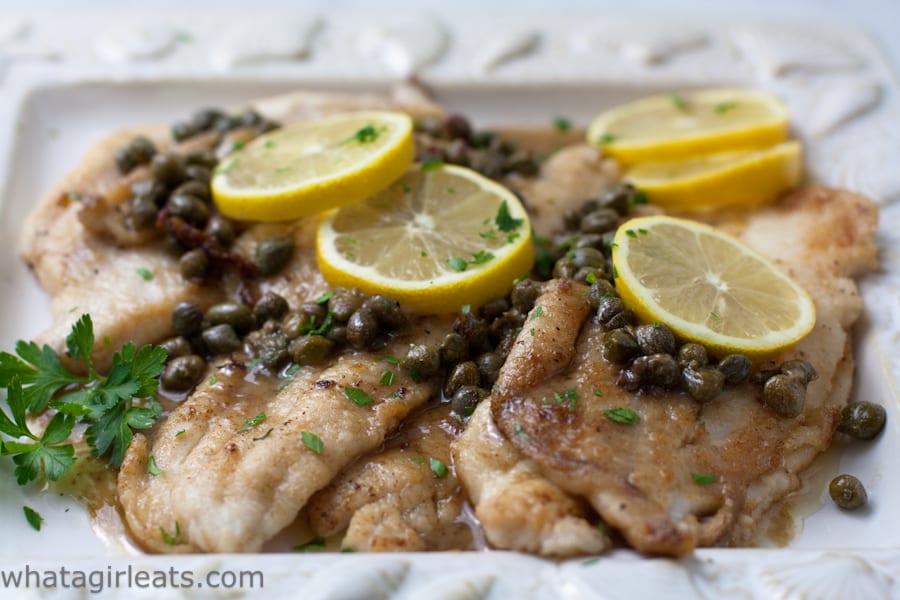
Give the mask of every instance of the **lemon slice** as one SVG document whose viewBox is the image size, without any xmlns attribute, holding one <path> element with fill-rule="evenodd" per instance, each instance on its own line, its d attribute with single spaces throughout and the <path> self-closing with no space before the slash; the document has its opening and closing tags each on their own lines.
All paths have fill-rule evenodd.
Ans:
<svg viewBox="0 0 900 600">
<path fill-rule="evenodd" d="M 511 191 L 471 170 L 462 167 L 426 164 L 409 169 L 401 178 L 384 190 L 356 204 L 333 211 L 323 216 L 317 235 L 317 251 L 320 270 L 328 282 L 334 286 L 357 287 L 368 293 L 388 294 L 416 312 L 434 314 L 457 311 L 464 305 L 477 306 L 508 293 L 515 279 L 530 272 L 534 258 L 530 222 L 522 204 Z"/>
<path fill-rule="evenodd" d="M 663 322 L 685 339 L 703 343 L 716 355 L 740 352 L 757 359 L 771 356 L 795 344 L 811 330 L 815 323 L 815 307 L 807 293 L 768 260 L 726 233 L 704 224 L 666 216 L 652 216 L 629 220 L 618 229 L 614 239 L 613 263 L 616 276 L 616 286 L 623 300 L 642 320 Z"/>
<path fill-rule="evenodd" d="M 213 197 L 222 214 L 238 220 L 277 221 L 294 219 L 354 203 L 384 188 L 407 170 L 414 160 L 413 124 L 410 117 L 401 113 L 379 111 L 340 114 L 321 119 L 296 123 L 257 138 L 222 160 L 211 182 Z"/>
<path fill-rule="evenodd" d="M 800 184 L 802 169 L 802 145 L 792 140 L 764 150 L 719 153 L 677 161 L 638 164 L 626 172 L 625 179 L 646 193 L 651 202 L 664 208 L 687 211 L 707 211 L 725 207 L 752 207 L 775 201 L 782 193 Z"/>
<path fill-rule="evenodd" d="M 641 162 L 666 161 L 709 153 L 732 150 L 762 148 L 785 141 L 788 136 L 788 112 L 783 103 L 774 96 L 761 92 L 737 89 L 716 89 L 654 96 L 632 102 L 609 110 L 596 117 L 587 130 L 587 142 L 602 146 L 605 153 L 626 164 Z"/>
</svg>

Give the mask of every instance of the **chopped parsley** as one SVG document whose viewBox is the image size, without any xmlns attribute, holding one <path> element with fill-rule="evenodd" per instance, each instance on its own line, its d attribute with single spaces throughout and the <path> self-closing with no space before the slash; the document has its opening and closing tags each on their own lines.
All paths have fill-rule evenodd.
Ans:
<svg viewBox="0 0 900 600">
<path fill-rule="evenodd" d="M 341 142 L 341 145 L 351 143 L 355 141 L 361 144 L 372 142 L 378 139 L 381 133 L 385 131 L 386 127 L 377 128 L 373 125 L 370 124 L 363 127 L 356 131 L 352 136 Z"/>
<path fill-rule="evenodd" d="M 421 457 L 415 456 L 409 458 L 409 460 L 415 463 L 419 464 L 424 465 L 425 460 Z"/>
<path fill-rule="evenodd" d="M 464 314 L 470 314 L 471 312 L 471 306 L 470 304 L 466 304 L 461 306 L 461 313 Z"/>
<path fill-rule="evenodd" d="M 400 362 L 400 360 L 394 357 L 387 356 L 382 358 L 383 361 L 394 365 L 398 365 Z"/>
<path fill-rule="evenodd" d="M 154 274 L 149 270 L 145 268 L 139 268 L 135 271 L 140 277 L 146 281 L 150 281 L 154 278 Z"/>
<path fill-rule="evenodd" d="M 301 326 L 301 334 L 318 335 L 324 335 L 332 325 L 334 321 L 334 315 L 329 311 L 326 315 L 321 324 L 317 326 L 317 317 L 314 315 L 310 315 L 310 320 L 302 323 Z"/>
<path fill-rule="evenodd" d="M 637 233 L 633 230 L 631 229 L 627 229 L 625 232 L 627 236 L 634 238 L 636 238 L 637 237 Z"/>
<path fill-rule="evenodd" d="M 380 384 L 384 386 L 388 386 L 392 385 L 395 379 L 395 373 L 390 370 L 386 370 L 382 375 L 380 379 Z"/>
<path fill-rule="evenodd" d="M 557 405 L 562 404 L 567 402 L 569 412 L 574 412 L 578 397 L 577 391 L 573 386 L 562 393 L 554 393 L 554 399 Z"/>
<path fill-rule="evenodd" d="M 670 98 L 674 105 L 680 110 L 687 113 L 690 109 L 689 103 L 681 96 L 677 94 L 671 94 Z"/>
<path fill-rule="evenodd" d="M 448 473 L 448 468 L 443 462 L 438 459 L 431 457 L 433 458 L 429 458 L 429 464 L 430 468 L 437 478 L 440 479 L 444 478 Z"/>
<path fill-rule="evenodd" d="M 509 211 L 507 202 L 504 200 L 501 204 L 495 217 L 494 222 L 498 229 L 504 233 L 510 233 L 516 230 L 524 223 L 524 219 L 517 219 L 512 217 Z"/>
<path fill-rule="evenodd" d="M 44 520 L 42 516 L 38 512 L 31 508 L 27 506 L 23 506 L 23 510 L 26 520 L 32 528 L 36 531 L 40 531 Z"/>
<path fill-rule="evenodd" d="M 627 408 L 615 408 L 613 409 L 605 410 L 604 415 L 611 420 L 620 424 L 633 425 L 640 422 L 640 418 L 638 414 Z"/>
<path fill-rule="evenodd" d="M 324 550 L 326 545 L 326 540 L 320 536 L 316 536 L 306 543 L 299 545 L 293 547 L 293 550 L 299 552 L 311 552 Z"/>
<path fill-rule="evenodd" d="M 306 447 L 317 454 L 321 454 L 323 450 L 324 445 L 321 439 L 314 433 L 303 431 L 301 434 L 302 440 Z"/>
<path fill-rule="evenodd" d="M 605 133 L 598 138 L 598 144 L 602 146 L 610 144 L 618 140 L 618 136 L 610 133 Z"/>
<path fill-rule="evenodd" d="M 175 520 L 175 530 L 174 535 L 169 535 L 161 525 L 160 530 L 161 536 L 164 542 L 168 545 L 174 546 L 180 543 L 180 535 L 181 535 L 179 522 Z"/>
<path fill-rule="evenodd" d="M 604 395 L 600 389 L 594 389 L 593 392 L 594 396 L 601 397 Z"/>
<path fill-rule="evenodd" d="M 345 396 L 355 404 L 361 407 L 371 404 L 375 401 L 363 390 L 355 387 L 345 386 L 343 389 Z"/>
<path fill-rule="evenodd" d="M 292 378 L 302 368 L 300 364 L 292 363 L 284 370 L 282 374 L 279 374 L 279 379 L 287 380 Z"/>
<path fill-rule="evenodd" d="M 477 265 L 485 263 L 493 259 L 494 255 L 491 253 L 484 250 L 480 250 L 474 254 L 472 259 L 469 264 Z"/>
<path fill-rule="evenodd" d="M 423 162 L 421 165 L 420 170 L 424 172 L 435 170 L 440 168 L 444 166 L 444 161 L 437 159 L 433 159 Z"/>
<path fill-rule="evenodd" d="M 529 320 L 534 320 L 542 316 L 543 314 L 543 307 L 539 305 L 535 307 Z"/>
<path fill-rule="evenodd" d="M 447 260 L 447 263 L 454 271 L 461 272 L 465 271 L 468 265 L 468 261 L 458 257 L 454 257 Z"/>
<path fill-rule="evenodd" d="M 214 386 L 217 382 L 217 375 L 218 374 L 214 373 L 208 378 L 208 384 L 212 386 L 213 384 Z"/>
<path fill-rule="evenodd" d="M 736 108 L 738 104 L 737 102 L 732 100 L 733 101 L 725 101 L 718 103 L 714 106 L 714 110 L 716 114 L 722 115 Z"/>
<path fill-rule="evenodd" d="M 241 433 L 247 431 L 252 428 L 255 427 L 265 421 L 267 417 L 264 411 L 257 414 L 257 415 L 250 419 L 245 419 L 244 423 L 237 433 Z"/>
<path fill-rule="evenodd" d="M 558 115 L 553 118 L 553 124 L 556 129 L 561 132 L 569 132 L 572 128 L 572 123 L 570 119 L 564 116 Z"/>
<path fill-rule="evenodd" d="M 719 320 L 721 320 L 721 316 L 717 313 L 713 311 L 710 311 L 709 316 L 711 318 L 718 321 Z"/>
<path fill-rule="evenodd" d="M 147 473 L 154 476 L 162 475 L 162 470 L 156 465 L 154 456 L 152 454 L 148 456 L 147 467 Z"/>
<path fill-rule="evenodd" d="M 515 435 L 520 438 L 524 440 L 530 439 L 529 435 L 523 431 L 523 427 L 521 423 L 516 423 L 514 427 Z"/>
<path fill-rule="evenodd" d="M 319 296 L 315 301 L 316 304 L 323 305 L 327 303 L 334 295 L 334 290 L 328 290 Z"/>
<path fill-rule="evenodd" d="M 696 473 L 692 473 L 692 477 L 695 482 L 700 485 L 707 485 L 718 482 L 718 477 L 714 474 Z"/>
</svg>

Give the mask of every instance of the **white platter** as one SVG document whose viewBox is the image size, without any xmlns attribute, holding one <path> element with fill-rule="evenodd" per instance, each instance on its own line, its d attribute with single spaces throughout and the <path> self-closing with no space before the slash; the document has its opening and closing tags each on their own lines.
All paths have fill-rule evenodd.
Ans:
<svg viewBox="0 0 900 600">
<path fill-rule="evenodd" d="M 886 405 L 888 429 L 871 444 L 839 444 L 815 465 L 807 489 L 796 502 L 809 516 L 788 548 L 745 550 L 702 550 L 683 560 L 645 559 L 623 550 L 595 561 L 554 562 L 507 553 L 368 556 L 358 555 L 136 556 L 95 536 L 84 510 L 70 499 L 14 486 L 9 459 L 0 459 L 0 569 L 30 568 L 100 570 L 138 569 L 259 570 L 265 574 L 265 595 L 311 598 L 631 598 L 665 594 L 670 597 L 849 598 L 900 597 L 900 521 L 894 513 L 900 502 L 900 482 L 893 472 L 900 449 L 900 361 L 895 357 L 900 345 L 900 203 L 900 92 L 894 72 L 867 37 L 851 30 L 730 22 L 669 28 L 661 21 L 638 28 L 636 21 L 557 16 L 547 22 L 505 17 L 452 26 L 434 17 L 415 17 L 402 22 L 372 13 L 335 16 L 295 15 L 281 20 L 283 37 L 243 55 L 222 51 L 237 40 L 257 39 L 264 24 L 243 22 L 225 10 L 192 31 L 179 30 L 150 15 L 133 15 L 102 23 L 73 15 L 45 23 L 0 21 L 0 349 L 11 349 L 16 339 L 30 339 L 49 323 L 48 301 L 14 251 L 18 228 L 33 202 L 102 134 L 130 125 L 172 121 L 203 105 L 240 105 L 250 99 L 299 88 L 347 91 L 381 91 L 413 70 L 449 108 L 470 115 L 478 125 L 549 124 L 554 115 L 565 115 L 581 126 L 602 109 L 631 98 L 663 90 L 728 84 L 762 87 L 783 95 L 795 119 L 795 133 L 807 143 L 811 177 L 868 194 L 883 204 L 879 237 L 883 269 L 861 281 L 867 308 L 857 330 L 858 377 L 854 396 Z M 852 472 L 865 482 L 872 502 L 864 511 L 843 514 L 827 499 L 826 482 L 838 472 Z M 209 589 L 107 589 L 102 597 L 207 597 Z M 75 590 L 0 589 L 0 597 L 86 597 Z M 37 509 L 47 520 L 38 534 L 22 518 L 23 503 Z M 642 31 L 626 40 L 613 32 Z M 229 592 L 254 596 L 259 589 Z"/>
</svg>

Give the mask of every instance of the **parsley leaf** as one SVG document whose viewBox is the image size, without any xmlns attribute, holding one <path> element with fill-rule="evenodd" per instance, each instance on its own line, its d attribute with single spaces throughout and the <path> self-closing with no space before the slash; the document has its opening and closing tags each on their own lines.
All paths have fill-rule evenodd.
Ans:
<svg viewBox="0 0 900 600">
<path fill-rule="evenodd" d="M 150 281 L 154 278 L 154 274 L 149 270 L 145 268 L 139 268 L 135 270 L 139 276 L 146 281 Z"/>
<path fill-rule="evenodd" d="M 27 506 L 23 506 L 23 510 L 26 520 L 33 529 L 40 532 L 42 524 L 44 521 L 43 517 L 35 510 Z"/>
<path fill-rule="evenodd" d="M 608 418 L 616 423 L 630 425 L 637 424 L 640 420 L 639 415 L 633 411 L 627 408 L 615 408 L 613 409 L 605 410 L 604 415 Z"/>
<path fill-rule="evenodd" d="M 245 419 L 244 424 L 238 429 L 237 433 L 241 433 L 247 431 L 265 421 L 267 417 L 264 411 L 257 414 L 257 415 L 250 419 Z"/>
<path fill-rule="evenodd" d="M 431 457 L 433 458 L 429 458 L 429 465 L 431 469 L 437 478 L 440 479 L 444 478 L 448 473 L 448 468 L 443 462 L 438 459 Z"/>
<path fill-rule="evenodd" d="M 501 203 L 496 216 L 494 222 L 497 227 L 501 232 L 508 233 L 512 232 L 519 228 L 524 223 L 524 219 L 515 219 L 510 214 L 507 202 L 505 200 Z"/>
<path fill-rule="evenodd" d="M 453 257 L 446 261 L 448 265 L 455 271 L 460 272 L 465 271 L 468 265 L 467 261 L 461 258 L 457 257 Z"/>
<path fill-rule="evenodd" d="M 355 387 L 345 386 L 343 389 L 344 393 L 348 399 L 358 406 L 362 407 L 370 404 L 375 401 L 363 390 Z"/>
<path fill-rule="evenodd" d="M 718 481 L 718 477 L 714 474 L 696 473 L 692 473 L 691 475 L 693 479 L 697 484 L 702 485 L 708 485 L 714 483 Z"/>
<path fill-rule="evenodd" d="M 23 388 L 26 407 L 33 412 L 38 412 L 46 408 L 53 395 L 62 388 L 71 384 L 87 382 L 86 380 L 70 373 L 61 365 L 60 359 L 56 352 L 47 345 L 40 348 L 33 342 L 18 341 L 16 345 L 16 356 L 5 352 L 0 353 L 0 387 L 9 387 L 13 378 L 17 377 Z"/>
<path fill-rule="evenodd" d="M 156 476 L 162 474 L 162 470 L 156 465 L 154 456 L 152 454 L 148 456 L 147 465 L 147 473 L 151 475 Z"/>
<path fill-rule="evenodd" d="M 473 259 L 469 263 L 473 265 L 477 265 L 485 263 L 493 259 L 495 256 L 491 253 L 484 250 L 480 250 L 473 255 Z"/>
<path fill-rule="evenodd" d="M 558 115 L 553 118 L 553 123 L 556 129 L 561 132 L 567 132 L 571 130 L 572 126 L 571 120 L 564 116 Z"/>
<path fill-rule="evenodd" d="M 325 549 L 326 541 L 322 536 L 316 536 L 308 542 L 293 547 L 293 550 L 299 552 L 321 551 Z"/>
<path fill-rule="evenodd" d="M 175 531 L 174 535 L 169 535 L 161 525 L 160 527 L 160 531 L 163 541 L 168 545 L 174 546 L 180 543 L 180 526 L 178 522 L 179 521 L 175 521 Z"/>
<path fill-rule="evenodd" d="M 321 454 L 324 445 L 321 439 L 314 433 L 303 431 L 305 432 L 301 432 L 301 436 L 304 443 L 309 449 L 317 454 Z"/>
</svg>

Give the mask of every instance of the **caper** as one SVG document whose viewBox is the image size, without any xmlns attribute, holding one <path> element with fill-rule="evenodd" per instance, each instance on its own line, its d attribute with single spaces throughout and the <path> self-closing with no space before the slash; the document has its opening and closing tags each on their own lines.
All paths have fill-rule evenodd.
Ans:
<svg viewBox="0 0 900 600">
<path fill-rule="evenodd" d="M 273 131 L 281 126 L 276 122 L 264 119 L 261 123 L 258 124 L 255 128 L 257 135 L 261 135 L 268 132 Z"/>
<path fill-rule="evenodd" d="M 464 140 L 458 139 L 454 139 L 449 142 L 444 150 L 444 158 L 447 163 L 464 166 L 468 166 L 470 161 L 470 156 L 471 150 L 468 144 Z"/>
<path fill-rule="evenodd" d="M 817 374 L 814 367 L 808 361 L 797 359 L 784 362 L 781 367 L 782 373 L 797 380 L 804 385 L 817 379 Z"/>
<path fill-rule="evenodd" d="M 763 399 L 766 406 L 781 416 L 791 418 L 796 417 L 802 413 L 805 402 L 805 387 L 798 379 L 784 374 L 771 376 L 766 382 L 763 389 Z"/>
<path fill-rule="evenodd" d="M 452 397 L 458 389 L 465 385 L 477 386 L 479 384 L 481 377 L 479 369 L 475 362 L 469 361 L 465 361 L 455 365 L 448 376 L 444 385 L 444 394 L 448 397 Z"/>
<path fill-rule="evenodd" d="M 294 241 L 290 236 L 279 235 L 260 241 L 257 245 L 255 255 L 255 262 L 260 274 L 265 276 L 275 274 L 284 267 L 290 259 L 294 250 Z"/>
<path fill-rule="evenodd" d="M 335 288 L 331 296 L 328 301 L 328 311 L 332 313 L 333 317 L 339 321 L 345 322 L 349 320 L 354 311 L 360 308 L 364 297 L 356 290 L 351 290 L 344 288 Z"/>
<path fill-rule="evenodd" d="M 151 140 L 144 136 L 137 136 L 128 143 L 128 151 L 137 164 L 148 164 L 156 153 L 156 148 Z"/>
<path fill-rule="evenodd" d="M 448 333 L 444 338 L 441 344 L 439 351 L 440 360 L 442 365 L 447 366 L 454 365 L 466 359 L 468 355 L 468 344 L 464 338 L 457 333 Z"/>
<path fill-rule="evenodd" d="M 182 336 L 178 336 L 167 339 L 159 345 L 167 351 L 167 361 L 170 361 L 178 357 L 193 354 L 192 347 L 186 338 Z"/>
<path fill-rule="evenodd" d="M 193 123 L 185 121 L 180 121 L 173 124 L 171 128 L 171 133 L 173 138 L 176 142 L 180 142 L 199 133 L 198 128 Z"/>
<path fill-rule="evenodd" d="M 513 309 L 505 312 L 491 322 L 490 329 L 490 333 L 493 339 L 497 340 L 505 338 L 508 334 L 512 334 L 515 330 L 524 324 L 525 316 Z"/>
<path fill-rule="evenodd" d="M 724 386 L 725 378 L 721 372 L 715 369 L 706 367 L 695 368 L 689 367 L 682 370 L 682 385 L 689 395 L 695 400 L 701 403 L 706 403 L 711 401 L 717 397 L 721 392 Z"/>
<path fill-rule="evenodd" d="M 633 311 L 630 309 L 625 309 L 625 310 L 617 314 L 603 324 L 606 329 L 615 329 L 633 325 L 635 318 Z"/>
<path fill-rule="evenodd" d="M 261 363 L 267 368 L 274 371 L 285 365 L 289 361 L 290 357 L 288 349 L 288 338 L 283 334 L 279 333 L 275 333 L 267 336 L 264 336 L 257 346 L 257 355 Z"/>
<path fill-rule="evenodd" d="M 209 353 L 215 355 L 226 354 L 238 350 L 241 345 L 240 339 L 232 326 L 228 324 L 222 323 L 211 327 L 203 331 L 202 335 L 202 339 Z"/>
<path fill-rule="evenodd" d="M 253 316 L 251 310 L 245 305 L 241 303 L 231 302 L 224 302 L 212 306 L 207 311 L 204 318 L 212 325 L 226 324 L 232 327 L 235 332 L 243 334 L 253 328 L 254 322 Z"/>
<path fill-rule="evenodd" d="M 148 196 L 135 196 L 131 202 L 131 212 L 133 221 L 136 228 L 141 229 L 147 228 L 153 226 L 156 221 L 158 213 L 158 207 L 152 198 Z"/>
<path fill-rule="evenodd" d="M 618 364 L 624 364 L 639 354 L 640 350 L 636 339 L 630 332 L 623 328 L 619 328 L 606 332 L 603 337 L 604 356 L 611 362 Z"/>
<path fill-rule="evenodd" d="M 226 133 L 240 126 L 240 117 L 236 115 L 235 116 L 231 116 L 223 114 L 223 115 L 216 119 L 212 125 L 212 129 L 214 129 L 220 133 Z"/>
<path fill-rule="evenodd" d="M 307 318 L 306 315 L 301 315 L 292 312 L 283 317 L 281 329 L 289 338 L 293 339 L 298 337 L 303 334 L 304 322 Z"/>
<path fill-rule="evenodd" d="M 492 300 L 483 305 L 480 311 L 482 317 L 490 321 L 499 318 L 504 313 L 510 309 L 510 303 L 504 298 L 498 298 L 493 300 Z"/>
<path fill-rule="evenodd" d="M 619 185 L 607 190 L 601 195 L 599 203 L 605 208 L 611 209 L 622 215 L 628 214 L 632 203 L 636 193 L 636 189 L 629 183 Z"/>
<path fill-rule="evenodd" d="M 405 357 L 401 362 L 401 366 L 405 369 L 415 378 L 427 378 L 436 373 L 440 367 L 440 362 L 439 351 L 435 348 L 420 344 L 412 344 Z"/>
<path fill-rule="evenodd" d="M 601 324 L 605 324 L 611 319 L 626 309 L 623 301 L 618 296 L 603 296 L 599 302 L 597 312 L 598 319 Z"/>
<path fill-rule="evenodd" d="M 490 146 L 496 137 L 496 135 L 493 131 L 487 130 L 481 130 L 475 131 L 471 134 L 471 142 L 473 147 L 478 148 L 486 148 Z"/>
<path fill-rule="evenodd" d="M 129 147 L 125 147 L 115 150 L 114 159 L 116 167 L 120 174 L 126 175 L 132 171 L 138 164 L 136 159 L 132 154 Z"/>
<path fill-rule="evenodd" d="M 218 163 L 218 159 L 213 151 L 209 150 L 202 150 L 200 151 L 193 151 L 186 154 L 184 158 L 186 165 L 197 165 L 204 166 L 210 169 L 216 167 Z"/>
<path fill-rule="evenodd" d="M 444 119 L 440 126 L 443 134 L 450 139 L 460 139 L 468 141 L 471 137 L 472 133 L 472 129 L 469 121 L 465 116 L 458 114 L 449 114 Z"/>
<path fill-rule="evenodd" d="M 666 388 L 672 387 L 677 384 L 681 372 L 676 360 L 670 354 L 662 353 L 657 353 L 638 357 L 633 362 L 630 368 L 639 381 Z"/>
<path fill-rule="evenodd" d="M 583 283 L 590 284 L 596 281 L 606 279 L 606 273 L 602 268 L 594 267 L 581 267 L 576 272 L 574 276 L 575 280 Z"/>
<path fill-rule="evenodd" d="M 332 325 L 325 333 L 325 337 L 337 345 L 342 345 L 346 344 L 348 339 L 347 332 L 347 326 L 338 324 L 336 325 Z"/>
<path fill-rule="evenodd" d="M 165 389 L 173 391 L 187 391 L 197 384 L 204 374 L 206 367 L 205 361 L 199 356 L 193 354 L 184 356 L 177 357 L 169 362 L 166 366 L 161 377 L 161 384 Z"/>
<path fill-rule="evenodd" d="M 872 440 L 884 428 L 886 420 L 886 410 L 880 405 L 865 401 L 851 402 L 843 408 L 841 421 L 838 428 L 839 431 L 861 440 Z"/>
<path fill-rule="evenodd" d="M 200 332 L 204 318 L 203 311 L 196 304 L 189 302 L 180 302 L 173 307 L 172 318 L 172 326 L 175 332 L 179 335 L 189 338 L 193 335 Z"/>
<path fill-rule="evenodd" d="M 199 165 L 188 165 L 185 169 L 186 176 L 190 181 L 208 185 L 212 176 L 212 171 L 207 167 Z"/>
<path fill-rule="evenodd" d="M 207 254 L 201 247 L 187 252 L 179 258 L 179 269 L 181 274 L 184 279 L 202 279 L 207 273 L 209 266 L 209 259 Z"/>
<path fill-rule="evenodd" d="M 352 314 L 346 325 L 347 329 L 347 339 L 350 344 L 357 348 L 364 348 L 370 345 L 375 339 L 379 332 L 378 320 L 372 312 L 361 308 Z"/>
<path fill-rule="evenodd" d="M 602 251 L 603 245 L 603 236 L 598 234 L 582 234 L 575 239 L 573 247 L 576 248 L 593 248 Z"/>
<path fill-rule="evenodd" d="M 674 354 L 676 350 L 676 340 L 673 332 L 665 325 L 661 323 L 655 323 L 637 326 L 635 330 L 635 336 L 641 351 L 644 355 L 657 354 Z"/>
<path fill-rule="evenodd" d="M 240 116 L 240 123 L 242 126 L 251 127 L 258 125 L 263 121 L 263 117 L 253 109 L 246 109 Z"/>
<path fill-rule="evenodd" d="M 519 151 L 512 154 L 509 158 L 506 165 L 506 171 L 512 173 L 517 173 L 526 176 L 534 176 L 539 172 L 540 168 L 538 161 L 528 151 Z"/>
<path fill-rule="evenodd" d="M 392 330 L 401 330 L 407 327 L 409 323 L 406 315 L 402 310 L 398 301 L 392 298 L 382 295 L 373 295 L 363 301 L 361 309 L 369 311 L 376 316 L 379 322 Z"/>
<path fill-rule="evenodd" d="M 752 362 L 747 356 L 740 354 L 729 354 L 721 359 L 716 368 L 724 374 L 726 384 L 731 385 L 737 385 L 747 380 L 752 372 Z"/>
<path fill-rule="evenodd" d="M 184 194 L 192 196 L 205 201 L 209 201 L 210 197 L 210 190 L 208 186 L 196 181 L 188 181 L 181 184 L 172 192 L 173 195 Z"/>
<path fill-rule="evenodd" d="M 572 209 L 566 209 L 563 214 L 563 221 L 565 229 L 572 231 L 575 231 L 579 229 L 582 216 L 580 212 Z"/>
<path fill-rule="evenodd" d="M 173 188 L 185 180 L 187 176 L 183 162 L 177 155 L 171 154 L 156 154 L 151 161 L 150 166 L 153 177 L 162 184 L 170 188 Z"/>
<path fill-rule="evenodd" d="M 601 234 L 601 250 L 607 258 L 610 258 L 611 256 L 615 241 L 614 242 L 616 230 L 612 230 Z"/>
<path fill-rule="evenodd" d="M 488 392 L 483 389 L 473 385 L 464 385 L 455 392 L 451 400 L 451 408 L 454 413 L 461 416 L 470 416 L 474 411 L 478 403 L 483 399 L 488 396 Z"/>
<path fill-rule="evenodd" d="M 683 368 L 691 367 L 694 368 L 703 367 L 708 364 L 708 355 L 706 347 L 700 344 L 692 342 L 688 342 L 681 346 L 678 352 L 678 364 Z"/>
<path fill-rule="evenodd" d="M 843 474 L 834 478 L 829 485 L 829 494 L 838 507 L 847 510 L 854 510 L 866 504 L 867 500 L 867 493 L 862 483 L 854 476 L 847 474 Z"/>
<path fill-rule="evenodd" d="M 590 267 L 599 268 L 603 268 L 606 262 L 605 258 L 599 250 L 592 248 L 579 248 L 569 251 L 568 256 L 577 268 Z"/>
<path fill-rule="evenodd" d="M 500 370 L 504 363 L 504 359 L 494 352 L 486 352 L 477 357 L 476 363 L 481 377 L 481 383 L 486 387 L 493 385 L 497 378 Z"/>
<path fill-rule="evenodd" d="M 191 124 L 199 131 L 204 131 L 210 129 L 218 119 L 227 116 L 221 110 L 214 108 L 203 108 L 196 111 L 191 118 Z"/>
<path fill-rule="evenodd" d="M 129 188 L 133 197 L 148 197 L 155 203 L 157 207 L 162 207 L 167 198 L 168 192 L 166 187 L 159 182 L 153 179 L 144 179 L 133 182 Z"/>
<path fill-rule="evenodd" d="M 196 226 L 201 227 L 205 224 L 209 217 L 209 209 L 205 202 L 198 198 L 191 195 L 183 194 L 173 194 L 169 199 L 166 206 L 171 215 L 179 217 Z"/>
<path fill-rule="evenodd" d="M 253 314 L 257 323 L 264 323 L 271 319 L 281 319 L 287 312 L 289 307 L 287 301 L 280 295 L 271 291 L 266 291 L 256 303 L 253 310 Z"/>
<path fill-rule="evenodd" d="M 479 354 L 490 349 L 489 329 L 486 323 L 481 319 L 471 313 L 459 315 L 456 319 L 453 326 L 454 331 L 463 337 L 467 344 L 469 353 L 471 355 Z"/>
<path fill-rule="evenodd" d="M 557 279 L 564 278 L 573 278 L 577 270 L 577 267 L 574 262 L 566 256 L 564 256 L 555 262 L 552 273 L 552 277 Z"/>
<path fill-rule="evenodd" d="M 305 321 L 310 323 L 321 324 L 327 316 L 327 307 L 316 302 L 304 302 L 297 307 L 297 311 L 300 315 L 305 317 Z"/>
<path fill-rule="evenodd" d="M 511 300 L 513 307 L 523 314 L 527 314 L 534 306 L 536 300 L 540 293 L 540 284 L 530 279 L 526 279 L 516 283 L 513 287 L 511 294 Z"/>
<path fill-rule="evenodd" d="M 585 233 L 592 233 L 601 234 L 615 229 L 618 223 L 619 215 L 615 210 L 601 208 L 597 210 L 589 213 L 582 218 L 580 226 L 581 231 Z"/>
<path fill-rule="evenodd" d="M 226 218 L 219 215 L 214 215 L 207 221 L 206 231 L 210 236 L 220 243 L 223 247 L 227 248 L 234 242 L 236 235 L 232 223 Z"/>
<path fill-rule="evenodd" d="M 334 342 L 322 336 L 316 335 L 304 335 L 294 340 L 290 343 L 289 350 L 294 363 L 301 365 L 316 365 L 321 363 L 327 359 L 334 346 Z"/>
<path fill-rule="evenodd" d="M 617 296 L 616 291 L 613 285 L 605 279 L 599 279 L 591 284 L 586 297 L 589 303 L 594 309 L 598 309 L 604 298 Z"/>
</svg>

